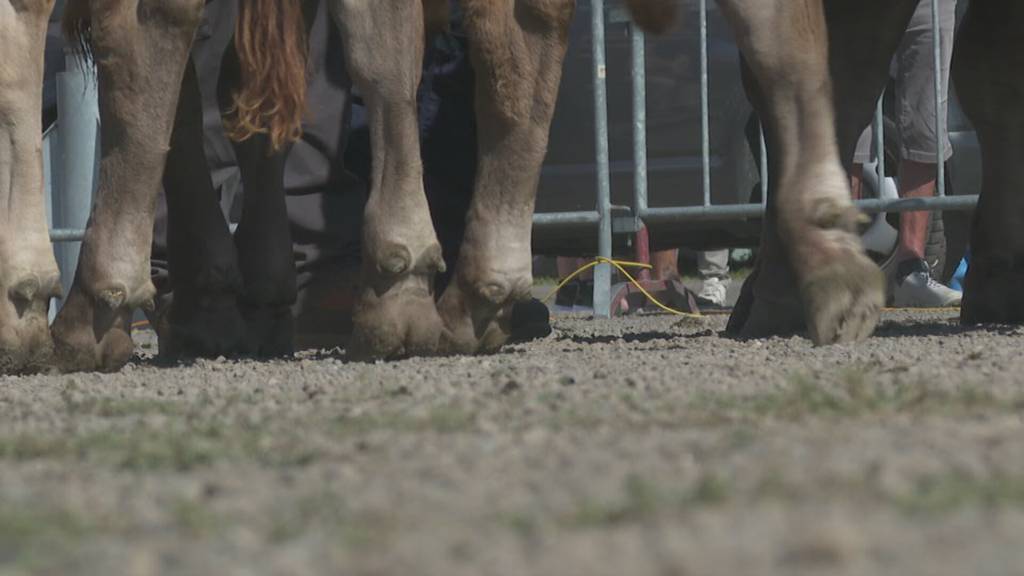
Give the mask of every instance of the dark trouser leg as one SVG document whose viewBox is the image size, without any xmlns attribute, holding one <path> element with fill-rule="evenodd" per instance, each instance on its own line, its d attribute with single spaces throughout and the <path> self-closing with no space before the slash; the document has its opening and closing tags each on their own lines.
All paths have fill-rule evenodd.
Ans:
<svg viewBox="0 0 1024 576">
<path fill-rule="evenodd" d="M 242 289 L 242 277 L 236 256 L 234 244 L 211 181 L 203 148 L 202 104 L 195 68 L 190 60 L 183 80 L 164 178 L 164 187 L 167 204 L 167 254 L 173 302 L 157 322 L 162 356 L 215 356 L 237 352 L 247 328 L 237 307 L 237 298 Z"/>
</svg>

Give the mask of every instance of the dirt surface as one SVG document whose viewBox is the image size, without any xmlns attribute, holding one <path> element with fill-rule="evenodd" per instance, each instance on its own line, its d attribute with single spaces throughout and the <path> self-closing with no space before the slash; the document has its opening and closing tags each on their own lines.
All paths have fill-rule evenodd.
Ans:
<svg viewBox="0 0 1024 576">
<path fill-rule="evenodd" d="M 1024 330 L 1012 328 L 960 330 L 946 313 L 889 313 L 874 339 L 858 346 L 813 348 L 805 338 L 738 341 L 722 337 L 723 316 L 692 320 L 653 316 L 604 321 L 560 316 L 549 339 L 511 347 L 496 356 L 412 360 L 382 364 L 347 363 L 341 353 L 325 352 L 286 362 L 202 361 L 170 368 L 143 358 L 115 375 L 47 375 L 0 380 L 0 574 L 387 574 L 472 575 L 1005 574 L 1024 572 L 1024 358 L 1020 353 Z"/>
</svg>

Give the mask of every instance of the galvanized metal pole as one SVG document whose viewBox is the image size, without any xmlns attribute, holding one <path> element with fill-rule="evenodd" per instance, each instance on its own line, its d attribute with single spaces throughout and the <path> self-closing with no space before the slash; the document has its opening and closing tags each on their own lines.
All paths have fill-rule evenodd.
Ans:
<svg viewBox="0 0 1024 576">
<path fill-rule="evenodd" d="M 605 11 L 604 0 L 591 0 L 592 52 L 595 125 L 595 140 L 597 172 L 597 211 L 600 215 L 598 245 L 598 255 L 610 259 L 612 255 L 612 236 L 607 111 L 605 43 Z M 602 317 L 610 317 L 611 266 L 605 262 L 595 267 L 594 278 L 594 315 Z"/>
<path fill-rule="evenodd" d="M 85 228 L 90 213 L 96 177 L 96 160 L 98 124 L 98 97 L 95 79 L 95 72 L 90 69 L 91 64 L 69 50 L 65 55 L 65 71 L 59 74 L 57 80 L 58 127 L 59 160 L 54 164 L 60 173 L 53 175 L 57 186 L 52 189 L 53 213 L 53 228 L 81 230 Z M 76 270 L 81 242 L 63 242 L 55 248 L 56 259 L 61 272 L 64 294 L 68 292 Z"/>
<path fill-rule="evenodd" d="M 932 15 L 934 88 L 936 125 L 936 160 L 937 196 L 945 196 L 944 168 L 945 152 L 946 119 L 942 113 L 942 97 L 941 66 L 942 62 L 941 45 L 941 34 L 939 22 L 939 11 L 938 0 L 931 0 Z"/>
<path fill-rule="evenodd" d="M 768 180 L 767 151 L 763 126 L 759 123 L 759 145 L 760 175 L 761 201 L 762 208 L 766 208 L 767 204 L 768 186 Z"/>
<path fill-rule="evenodd" d="M 883 108 L 884 93 L 878 97 L 873 123 L 873 131 L 876 161 L 876 170 L 879 184 L 878 191 L 879 198 L 881 198 L 883 188 L 886 180 L 885 163 L 884 128 L 884 113 Z"/>
<path fill-rule="evenodd" d="M 632 72 L 633 142 L 634 176 L 634 207 L 637 218 L 648 207 L 647 145 L 646 138 L 646 128 L 647 122 L 646 105 L 645 36 L 642 30 L 634 24 L 630 24 Z"/>
<path fill-rule="evenodd" d="M 707 0 L 699 0 L 700 53 L 700 95 L 701 117 L 701 149 L 703 205 L 708 207 L 711 203 L 710 166 L 709 131 L 709 105 L 707 35 Z"/>
</svg>

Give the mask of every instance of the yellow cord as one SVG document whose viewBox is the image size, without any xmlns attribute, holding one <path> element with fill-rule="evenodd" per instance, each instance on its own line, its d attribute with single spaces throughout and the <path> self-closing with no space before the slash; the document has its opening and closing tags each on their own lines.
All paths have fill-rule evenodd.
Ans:
<svg viewBox="0 0 1024 576">
<path fill-rule="evenodd" d="M 698 318 L 704 317 L 699 313 L 693 313 L 677 310 L 662 303 L 645 289 L 625 268 L 626 266 L 647 269 L 653 268 L 650 264 L 628 261 L 614 260 L 599 256 L 592 261 L 585 264 L 567 276 L 544 298 L 544 303 L 548 302 L 569 282 L 583 272 L 602 263 L 610 264 L 620 271 L 630 283 L 637 287 L 644 296 L 664 311 L 674 315 Z"/>
</svg>

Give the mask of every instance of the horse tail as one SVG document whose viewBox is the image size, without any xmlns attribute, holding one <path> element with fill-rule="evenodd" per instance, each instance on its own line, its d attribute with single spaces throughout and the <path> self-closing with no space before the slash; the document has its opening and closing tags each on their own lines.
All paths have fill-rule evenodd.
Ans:
<svg viewBox="0 0 1024 576">
<path fill-rule="evenodd" d="M 258 133 L 268 134 L 273 151 L 279 150 L 286 144 L 301 137 L 301 125 L 306 106 L 307 39 L 301 0 L 240 0 L 234 43 L 241 71 L 241 86 L 232 96 L 232 105 L 224 121 L 228 136 L 235 141 L 242 141 Z"/>
</svg>

